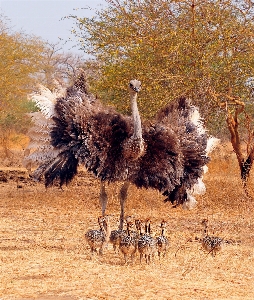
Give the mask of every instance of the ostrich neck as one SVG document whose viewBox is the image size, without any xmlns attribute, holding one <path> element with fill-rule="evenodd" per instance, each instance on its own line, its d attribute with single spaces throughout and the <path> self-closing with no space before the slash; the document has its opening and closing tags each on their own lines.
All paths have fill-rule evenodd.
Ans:
<svg viewBox="0 0 254 300">
<path fill-rule="evenodd" d="M 128 225 L 127 228 L 127 235 L 130 236 L 130 229 Z"/>
<path fill-rule="evenodd" d="M 204 236 L 205 238 L 208 234 L 207 226 L 208 228 L 207 224 L 204 224 L 203 238 Z"/>
<path fill-rule="evenodd" d="M 134 131 L 133 136 L 136 138 L 142 138 L 142 133 L 141 120 L 138 109 L 137 102 L 137 93 L 136 93 L 131 96 L 131 107 L 133 120 L 134 126 Z"/>
</svg>

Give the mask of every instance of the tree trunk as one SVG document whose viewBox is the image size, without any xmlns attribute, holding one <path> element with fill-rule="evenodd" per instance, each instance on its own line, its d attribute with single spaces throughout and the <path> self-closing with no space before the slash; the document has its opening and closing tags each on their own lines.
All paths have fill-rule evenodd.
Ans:
<svg viewBox="0 0 254 300">
<path fill-rule="evenodd" d="M 236 108 L 234 118 L 228 111 L 227 119 L 227 123 L 231 136 L 231 143 L 236 154 L 241 174 L 241 177 L 245 190 L 247 193 L 246 186 L 251 168 L 253 163 L 254 157 L 254 147 L 252 146 L 249 152 L 247 159 L 245 159 L 243 154 L 242 153 L 241 145 L 240 140 L 238 129 L 239 122 L 238 119 L 238 115 L 242 112 L 243 112 L 244 108 L 243 106 Z"/>
</svg>

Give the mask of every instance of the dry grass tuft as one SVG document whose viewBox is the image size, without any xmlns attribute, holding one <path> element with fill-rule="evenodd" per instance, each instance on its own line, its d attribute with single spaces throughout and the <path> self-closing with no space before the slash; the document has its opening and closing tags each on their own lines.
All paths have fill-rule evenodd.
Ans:
<svg viewBox="0 0 254 300">
<path fill-rule="evenodd" d="M 6 182 L 0 182 L 0 193 L 1 197 L 0 208 L 0 299 L 6 300 L 19 299 L 55 300 L 100 299 L 209 299 L 253 299 L 254 259 L 254 226 L 253 217 L 254 207 L 253 200 L 246 197 L 241 186 L 235 157 L 226 150 L 224 155 L 221 150 L 215 154 L 205 178 L 207 194 L 199 198 L 197 208 L 191 211 L 185 211 L 180 208 L 173 209 L 169 204 L 162 203 L 163 197 L 155 191 L 138 190 L 131 186 L 128 198 L 126 213 L 137 217 L 153 219 L 155 233 L 162 218 L 168 221 L 168 236 L 170 243 L 170 248 L 166 257 L 160 261 L 156 258 L 152 265 L 140 264 L 138 257 L 133 265 L 125 266 L 122 255 L 115 253 L 110 244 L 103 257 L 96 256 L 91 261 L 89 248 L 84 241 L 84 233 L 91 228 L 97 228 L 97 217 L 100 213 L 99 198 L 99 182 L 83 172 L 69 187 L 61 190 L 56 187 L 47 190 L 40 184 L 32 184 L 24 179 L 20 188 L 17 187 L 17 180 L 10 179 Z M 225 238 L 230 242 L 214 258 L 201 250 L 199 239 L 202 234 L 202 218 L 209 218 L 209 233 Z M 118 227 L 119 206 L 117 196 L 119 185 L 108 186 L 109 200 L 108 213 L 113 215 L 113 229 Z M 249 186 L 253 185 L 253 176 L 251 175 Z"/>
</svg>

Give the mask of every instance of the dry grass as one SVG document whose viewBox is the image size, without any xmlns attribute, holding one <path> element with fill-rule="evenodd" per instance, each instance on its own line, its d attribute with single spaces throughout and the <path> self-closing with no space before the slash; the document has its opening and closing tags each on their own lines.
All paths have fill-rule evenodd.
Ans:
<svg viewBox="0 0 254 300">
<path fill-rule="evenodd" d="M 55 187 L 46 191 L 41 184 L 18 183 L 14 180 L 0 183 L 0 299 L 8 300 L 17 299 L 58 300 L 91 299 L 203 299 L 254 299 L 254 224 L 253 219 L 254 205 L 252 200 L 246 198 L 242 190 L 235 157 L 218 151 L 210 165 L 210 171 L 205 178 L 208 193 L 199 199 L 198 207 L 191 211 L 185 211 L 180 208 L 174 209 L 168 204 L 163 203 L 163 198 L 155 191 L 138 190 L 131 186 L 126 211 L 136 217 L 151 217 L 155 226 L 163 218 L 168 219 L 170 247 L 167 257 L 160 261 L 156 260 L 150 265 L 140 264 L 137 256 L 135 263 L 125 266 L 123 256 L 114 253 L 110 244 L 103 257 L 95 256 L 91 261 L 89 250 L 84 240 L 84 233 L 91 228 L 97 228 L 96 220 L 100 212 L 98 200 L 99 182 L 84 174 L 79 177 L 67 188 L 62 191 Z M 231 241 L 215 258 L 203 252 L 197 239 L 201 236 L 202 227 L 200 223 L 204 217 L 208 217 L 210 232 Z M 108 186 L 109 198 L 108 213 L 114 216 L 113 228 L 116 228 L 119 211 L 117 196 L 118 186 Z M 254 183 L 251 177 L 250 186 Z"/>
</svg>

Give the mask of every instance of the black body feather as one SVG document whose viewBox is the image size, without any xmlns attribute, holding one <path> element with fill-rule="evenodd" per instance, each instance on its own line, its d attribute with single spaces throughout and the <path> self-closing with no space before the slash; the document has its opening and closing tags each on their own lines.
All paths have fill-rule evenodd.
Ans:
<svg viewBox="0 0 254 300">
<path fill-rule="evenodd" d="M 127 180 L 139 187 L 158 189 L 170 201 L 179 204 L 186 201 L 186 190 L 192 187 L 203 174 L 203 166 L 209 161 L 205 151 L 207 143 L 207 134 L 200 135 L 194 125 L 190 120 L 190 115 L 193 109 L 188 100 L 183 97 L 174 101 L 159 112 L 153 124 L 142 124 L 142 131 L 145 144 L 145 154 L 137 160 L 126 159 L 123 154 L 123 147 L 124 141 L 133 135 L 133 122 L 131 117 L 122 115 L 112 109 L 101 105 L 100 101 L 88 94 L 85 87 L 76 84 L 67 90 L 66 97 L 58 99 L 55 108 L 54 125 L 50 133 L 52 145 L 60 151 L 59 155 L 52 161 L 45 162 L 37 171 L 37 177 L 44 178 L 46 186 L 52 185 L 57 180 L 61 185 L 69 183 L 77 173 L 77 165 L 84 165 L 87 170 L 103 181 L 113 182 Z"/>
</svg>

